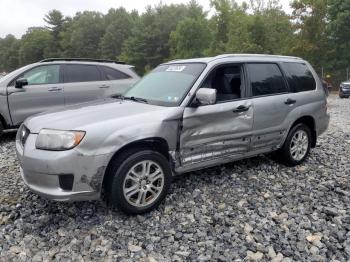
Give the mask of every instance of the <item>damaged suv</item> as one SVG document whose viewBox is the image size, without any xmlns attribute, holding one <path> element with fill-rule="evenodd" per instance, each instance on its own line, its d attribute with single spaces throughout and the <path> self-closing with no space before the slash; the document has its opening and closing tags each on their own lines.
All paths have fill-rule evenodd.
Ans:
<svg viewBox="0 0 350 262">
<path fill-rule="evenodd" d="M 214 57 L 171 61 L 158 66 L 122 96 L 70 107 L 57 111 L 31 117 L 22 124 L 17 135 L 16 146 L 22 177 L 31 190 L 45 197 L 55 200 L 91 200 L 103 197 L 110 205 L 128 213 L 136 214 L 146 212 L 158 206 L 168 192 L 173 175 L 183 173 L 275 151 L 286 165 L 292 166 L 302 163 L 316 144 L 317 137 L 327 129 L 329 121 L 326 97 L 322 84 L 312 67 L 304 60 L 293 57 L 258 55 L 223 55 Z"/>
</svg>

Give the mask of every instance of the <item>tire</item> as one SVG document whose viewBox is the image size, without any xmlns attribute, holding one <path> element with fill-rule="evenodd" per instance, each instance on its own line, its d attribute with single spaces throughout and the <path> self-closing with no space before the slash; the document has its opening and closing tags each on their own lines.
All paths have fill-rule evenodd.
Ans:
<svg viewBox="0 0 350 262">
<path fill-rule="evenodd" d="M 3 125 L 0 120 L 0 140 L 2 138 L 4 129 Z"/>
<path fill-rule="evenodd" d="M 157 151 L 141 149 L 137 150 L 133 149 L 125 152 L 111 163 L 112 167 L 109 170 L 108 179 L 106 186 L 106 195 L 108 204 L 128 214 L 139 214 L 148 212 L 156 208 L 164 199 L 170 187 L 172 176 L 171 168 L 167 159 Z"/>
<path fill-rule="evenodd" d="M 300 164 L 306 159 L 309 154 L 311 147 L 311 132 L 308 126 L 302 123 L 296 125 L 290 130 L 286 139 L 281 149 L 276 152 L 279 156 L 279 160 L 284 164 L 288 166 L 295 166 Z M 299 143 L 301 144 L 294 144 Z"/>
</svg>

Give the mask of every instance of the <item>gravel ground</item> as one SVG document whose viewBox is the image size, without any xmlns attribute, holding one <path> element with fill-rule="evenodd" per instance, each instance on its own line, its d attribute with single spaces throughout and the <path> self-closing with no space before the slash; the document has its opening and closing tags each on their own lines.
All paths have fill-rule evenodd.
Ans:
<svg viewBox="0 0 350 262">
<path fill-rule="evenodd" d="M 172 189 L 165 202 L 156 210 L 146 215 L 129 217 L 119 212 L 107 210 L 102 202 L 59 203 L 47 201 L 28 191 L 19 177 L 14 145 L 14 134 L 7 134 L 0 145 L 0 260 L 47 260 L 67 261 L 71 260 L 150 261 L 188 260 L 257 261 L 350 261 L 350 187 L 349 183 L 350 167 L 349 161 L 350 151 L 350 100 L 342 100 L 333 95 L 329 99 L 329 109 L 332 114 L 331 124 L 328 132 L 319 138 L 318 145 L 312 152 L 305 164 L 294 168 L 288 168 L 274 162 L 269 157 L 263 156 L 188 174 L 174 180 Z"/>
</svg>

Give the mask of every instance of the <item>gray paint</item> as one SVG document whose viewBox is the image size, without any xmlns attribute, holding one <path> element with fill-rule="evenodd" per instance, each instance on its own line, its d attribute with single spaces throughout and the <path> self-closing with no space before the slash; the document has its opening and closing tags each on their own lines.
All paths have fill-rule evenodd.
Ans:
<svg viewBox="0 0 350 262">
<path fill-rule="evenodd" d="M 27 183 L 34 191 L 53 199 L 66 200 L 94 199 L 99 197 L 103 174 L 113 156 L 126 145 L 145 139 L 161 138 L 168 143 L 170 161 L 174 174 L 178 174 L 228 162 L 272 151 L 282 146 L 292 124 L 301 117 L 310 116 L 315 120 L 317 136 L 325 131 L 329 122 L 329 116 L 326 112 L 326 98 L 320 81 L 313 69 L 308 65 L 314 76 L 317 86 L 314 91 L 242 99 L 228 102 L 201 106 L 194 108 L 188 106 L 208 73 L 216 66 L 229 63 L 256 62 L 306 61 L 290 57 L 251 55 L 226 55 L 217 57 L 174 61 L 169 63 L 204 62 L 207 66 L 179 107 L 166 107 L 121 100 L 109 99 L 68 107 L 62 110 L 34 116 L 26 120 L 24 124 L 30 129 L 31 133 L 24 147 L 17 140 L 16 145 L 18 157 L 23 169 L 22 175 Z M 86 135 L 80 144 L 72 150 L 58 152 L 38 150 L 34 147 L 37 134 L 43 128 L 67 130 L 86 130 Z M 72 192 L 62 192 L 58 185 L 58 174 L 74 174 L 74 184 Z M 240 105 L 248 107 L 247 111 L 237 113 L 232 111 Z M 293 105 L 286 105 L 284 102 L 288 97 L 298 101 Z"/>
<path fill-rule="evenodd" d="M 0 115 L 5 121 L 6 127 L 19 126 L 27 117 L 49 110 L 56 110 L 70 105 L 104 98 L 123 93 L 131 87 L 139 78 L 134 72 L 129 65 L 107 63 L 68 61 L 57 61 L 55 62 L 41 62 L 28 65 L 13 72 L 0 79 Z M 113 68 L 129 75 L 131 78 L 119 80 L 73 83 L 64 83 L 37 85 L 29 85 L 19 89 L 10 84 L 23 73 L 38 66 L 49 65 L 57 65 L 74 64 L 101 65 Z"/>
</svg>

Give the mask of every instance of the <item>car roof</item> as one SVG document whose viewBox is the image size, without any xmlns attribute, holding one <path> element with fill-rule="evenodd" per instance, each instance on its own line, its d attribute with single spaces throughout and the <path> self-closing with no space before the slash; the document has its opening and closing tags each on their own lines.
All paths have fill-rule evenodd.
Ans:
<svg viewBox="0 0 350 262">
<path fill-rule="evenodd" d="M 187 59 L 179 59 L 170 61 L 164 64 L 188 63 L 208 63 L 217 61 L 231 59 L 229 60 L 236 61 L 253 61 L 251 60 L 258 61 L 297 61 L 301 62 L 305 60 L 298 57 L 288 56 L 277 55 L 257 54 L 222 54 L 224 55 L 220 55 L 212 57 L 195 58 Z"/>
<path fill-rule="evenodd" d="M 134 67 L 134 66 L 126 64 L 123 62 L 110 60 L 102 59 L 79 58 L 78 58 L 47 58 L 36 63 L 34 63 L 39 65 L 42 64 L 53 64 L 51 63 L 60 64 L 77 64 L 98 65 L 102 65 L 116 67 L 122 67 L 127 68 Z"/>
</svg>

